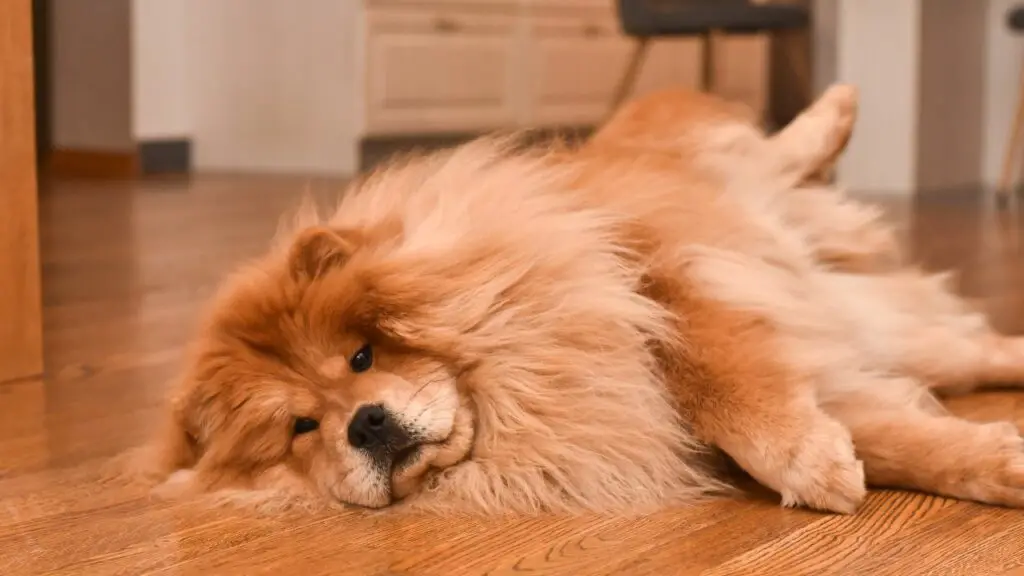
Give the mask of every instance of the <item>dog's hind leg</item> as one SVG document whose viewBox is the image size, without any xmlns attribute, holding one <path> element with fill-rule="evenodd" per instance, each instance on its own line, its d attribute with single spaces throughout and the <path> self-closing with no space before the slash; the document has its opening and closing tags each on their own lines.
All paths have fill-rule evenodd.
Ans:
<svg viewBox="0 0 1024 576">
<path fill-rule="evenodd" d="M 902 263 L 902 256 L 893 228 L 882 221 L 881 211 L 870 205 L 850 199 L 843 191 L 826 185 L 827 176 L 851 137 L 857 114 L 857 93 L 854 87 L 846 85 L 833 85 L 786 127 L 766 140 L 765 149 L 785 188 L 783 214 L 787 223 L 803 231 L 819 262 L 839 271 L 865 273 L 891 270 Z"/>
<path fill-rule="evenodd" d="M 892 270 L 901 263 L 902 257 L 893 228 L 882 221 L 881 211 L 870 205 L 850 199 L 842 190 L 823 185 L 830 171 L 851 137 L 857 114 L 857 93 L 854 87 L 846 85 L 833 85 L 782 130 L 766 140 L 766 148 L 787 190 L 784 196 L 784 219 L 791 225 L 803 231 L 819 262 L 841 271 L 862 273 Z"/>
<path fill-rule="evenodd" d="M 902 264 L 903 256 L 894 229 L 883 220 L 882 211 L 873 206 L 847 198 L 842 191 L 828 187 L 798 187 L 786 191 L 783 218 L 786 223 L 802 231 L 817 261 L 830 269 L 852 273 L 876 273 L 894 270 Z"/>
<path fill-rule="evenodd" d="M 902 404 L 881 401 L 872 393 L 865 391 L 826 407 L 827 411 L 847 426 L 852 433 L 858 456 L 864 463 L 867 482 L 870 486 L 912 489 L 960 499 L 1024 508 L 1024 444 L 1016 427 L 1008 422 L 978 424 L 935 411 L 928 410 L 912 403 Z"/>
<path fill-rule="evenodd" d="M 1024 388 L 1024 337 L 1016 336 L 1007 336 L 992 332 L 983 343 L 983 351 L 977 377 L 978 387 L 1001 386 L 1011 386 Z"/>
<path fill-rule="evenodd" d="M 983 387 L 1024 387 L 1024 338 L 1000 334 L 992 327 L 983 311 L 977 309 L 955 293 L 949 276 L 907 270 L 896 274 L 881 276 L 847 277 L 833 276 L 831 287 L 857 297 L 860 301 L 853 304 L 861 307 L 861 312 L 851 318 L 857 324 L 862 346 L 873 360 L 889 354 L 892 364 L 879 366 L 889 371 L 904 374 L 924 383 L 941 395 L 964 393 Z"/>
<path fill-rule="evenodd" d="M 827 305 L 820 315 L 838 320 L 834 323 L 823 323 L 816 334 L 823 334 L 856 350 L 858 360 L 865 369 L 880 373 L 904 375 L 925 385 L 941 395 L 969 392 L 982 386 L 1011 386 L 1024 388 L 1024 337 L 1004 336 L 993 329 L 985 313 L 956 294 L 949 275 L 928 273 L 907 268 L 894 273 L 874 274 L 827 273 L 811 275 L 811 283 L 815 289 L 806 293 L 824 297 Z M 804 317 L 789 313 L 776 316 L 776 321 L 789 326 Z M 797 284 L 791 290 L 807 287 Z M 749 294 L 748 301 L 758 294 Z"/>
<path fill-rule="evenodd" d="M 754 201 L 777 205 L 786 224 L 802 232 L 816 259 L 831 269 L 847 272 L 870 273 L 894 270 L 902 263 L 902 254 L 893 228 L 882 220 L 882 211 L 871 205 L 851 199 L 841 190 L 825 184 L 824 173 L 829 171 L 849 140 L 856 119 L 857 93 L 852 86 L 834 85 L 782 130 L 768 138 L 750 131 L 719 129 L 720 134 L 732 134 L 743 146 L 722 147 L 725 152 L 707 149 L 704 154 L 719 155 L 718 167 L 727 175 L 733 171 L 735 162 L 744 155 L 757 159 L 775 182 L 773 187 L 752 186 Z"/>
<path fill-rule="evenodd" d="M 966 393 L 984 388 L 1024 388 L 1024 337 L 1007 336 L 994 332 L 972 337 L 973 341 L 964 345 L 971 351 L 963 361 L 964 365 L 958 370 L 950 374 L 932 374 L 926 382 L 940 395 L 947 396 Z M 930 372 L 933 370 L 920 370 Z"/>
<path fill-rule="evenodd" d="M 830 87 L 808 108 L 802 112 L 789 124 L 766 140 L 780 171 L 792 186 L 808 182 L 825 182 L 829 172 L 851 137 L 857 114 L 857 91 L 853 86 L 836 84 Z"/>
</svg>

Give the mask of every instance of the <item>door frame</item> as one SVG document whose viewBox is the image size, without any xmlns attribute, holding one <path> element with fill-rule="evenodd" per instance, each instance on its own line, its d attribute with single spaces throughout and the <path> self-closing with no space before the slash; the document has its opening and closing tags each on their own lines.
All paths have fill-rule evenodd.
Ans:
<svg viewBox="0 0 1024 576">
<path fill-rule="evenodd" d="M 41 276 L 39 251 L 38 192 L 36 158 L 32 16 L 31 0 L 6 0 L 0 3 L 0 130 L 0 226 L 0 382 L 40 375 L 43 370 Z"/>
</svg>

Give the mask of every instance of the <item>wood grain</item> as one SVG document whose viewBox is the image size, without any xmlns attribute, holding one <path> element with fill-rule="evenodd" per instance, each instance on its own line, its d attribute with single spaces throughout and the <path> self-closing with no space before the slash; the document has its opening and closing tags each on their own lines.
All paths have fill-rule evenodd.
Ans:
<svg viewBox="0 0 1024 576">
<path fill-rule="evenodd" d="M 0 381 L 40 374 L 42 370 L 41 316 L 35 161 L 32 42 L 29 0 L 6 0 L 0 4 Z"/>
<path fill-rule="evenodd" d="M 554 516 L 483 519 L 394 516 L 361 512 L 270 517 L 204 506 L 202 502 L 170 503 L 153 500 L 136 488 L 101 483 L 101 468 L 111 456 L 141 442 L 157 421 L 163 396 L 175 374 L 200 306 L 229 267 L 264 250 L 281 214 L 294 206 L 307 186 L 324 201 L 335 196 L 341 182 L 284 178 L 203 177 L 145 182 L 54 181 L 41 196 L 45 342 L 49 368 L 46 378 L 0 384 L 0 574 L 333 574 L 383 575 L 524 574 L 735 575 L 912 574 L 1024 574 L 1024 513 L 899 491 L 875 491 L 858 515 L 844 517 L 780 508 L 776 498 L 757 490 L 738 498 L 638 517 Z M 987 213 L 973 192 L 959 196 L 932 195 L 889 212 L 925 267 L 958 269 L 965 293 L 983 300 L 1000 328 L 1024 333 L 1024 261 L 1018 239 L 1020 213 L 1001 219 Z M 950 401 L 952 411 L 977 420 L 1012 419 L 1024 425 L 1024 394 L 1000 391 Z"/>
</svg>

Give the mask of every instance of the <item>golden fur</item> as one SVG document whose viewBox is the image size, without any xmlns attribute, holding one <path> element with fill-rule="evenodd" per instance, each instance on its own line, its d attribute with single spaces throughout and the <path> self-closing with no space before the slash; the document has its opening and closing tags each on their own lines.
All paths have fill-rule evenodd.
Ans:
<svg viewBox="0 0 1024 576">
<path fill-rule="evenodd" d="M 856 510 L 868 484 L 906 487 L 992 503 L 1024 506 L 1024 454 L 1015 428 L 1008 424 L 975 425 L 945 414 L 933 391 L 965 391 L 986 382 L 1024 381 L 1024 345 L 996 334 L 937 279 L 906 266 L 879 214 L 827 186 L 822 178 L 844 146 L 854 122 L 856 95 L 849 87 L 835 86 L 781 133 L 766 138 L 743 110 L 713 97 L 689 92 L 665 92 L 625 106 L 581 149 L 523 149 L 515 139 L 485 138 L 451 151 L 396 162 L 353 185 L 326 219 L 307 207 L 267 254 L 233 274 L 211 306 L 149 465 L 163 493 L 222 493 L 276 507 L 311 502 L 475 511 L 635 511 L 688 502 L 725 488 L 709 464 L 710 446 L 720 449 L 788 504 L 846 513 Z M 409 440 L 371 453 L 357 446 L 350 428 L 357 408 L 380 406 Z M 373 346 L 373 367 L 356 374 L 354 354 L 368 343 Z M 292 430 L 298 417 L 315 419 L 320 428 L 302 434 Z"/>
</svg>

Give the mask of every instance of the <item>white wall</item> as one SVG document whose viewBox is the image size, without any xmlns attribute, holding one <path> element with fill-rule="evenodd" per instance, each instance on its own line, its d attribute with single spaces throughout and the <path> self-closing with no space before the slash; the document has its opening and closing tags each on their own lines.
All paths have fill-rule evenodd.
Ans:
<svg viewBox="0 0 1024 576">
<path fill-rule="evenodd" d="M 838 0 L 813 0 L 810 4 L 813 18 L 811 23 L 812 31 L 811 44 L 812 60 L 812 86 L 815 94 L 821 93 L 831 84 L 837 80 L 838 50 Z"/>
<path fill-rule="evenodd" d="M 188 2 L 180 0 L 132 0 L 131 34 L 132 50 L 132 131 L 136 140 L 189 137 L 193 132 L 191 103 L 192 89 L 189 75 L 192 67 L 188 42 Z"/>
<path fill-rule="evenodd" d="M 100 3 L 80 0 L 53 0 L 51 7 L 51 43 L 52 143 L 55 148 L 107 151 L 125 151 L 133 148 L 130 112 L 132 105 L 130 90 L 130 0 L 104 0 Z"/>
<path fill-rule="evenodd" d="M 922 0 L 920 51 L 918 67 L 918 126 L 915 188 L 925 193 L 938 190 L 962 189 L 978 185 L 981 180 L 986 74 L 984 65 L 986 54 L 988 8 L 986 2 L 977 0 Z"/>
<path fill-rule="evenodd" d="M 860 92 L 860 115 L 851 141 L 837 168 L 838 179 L 848 188 L 867 191 L 909 192 L 914 189 L 916 176 L 918 83 L 917 78 L 921 3 L 929 0 L 837 0 L 836 78 L 840 81 L 857 85 Z"/>
<path fill-rule="evenodd" d="M 356 3 L 352 0 L 304 0 L 299 4 L 276 0 L 132 0 L 132 134 L 136 140 L 192 137 L 194 167 L 203 170 L 352 173 L 358 164 L 353 135 L 359 132 L 359 117 L 355 91 L 350 82 L 357 72 Z"/>
<path fill-rule="evenodd" d="M 814 40 L 815 62 L 815 85 L 819 90 L 833 81 L 852 82 L 861 89 L 861 113 L 848 152 L 840 161 L 839 180 L 849 188 L 906 194 L 918 189 L 952 187 L 968 184 L 994 185 L 998 179 L 1024 64 L 1024 38 L 1010 33 L 1006 25 L 1006 13 L 1018 0 L 814 0 L 816 15 Z"/>
<path fill-rule="evenodd" d="M 358 129 L 356 98 L 352 80 L 357 72 L 355 48 L 357 44 L 355 14 L 358 3 L 352 0 L 305 0 L 297 3 L 274 0 L 184 0 L 188 6 L 186 20 L 188 60 L 187 84 L 190 95 L 195 162 L 199 169 L 348 173 L 355 170 L 357 158 L 353 135 Z"/>
</svg>

